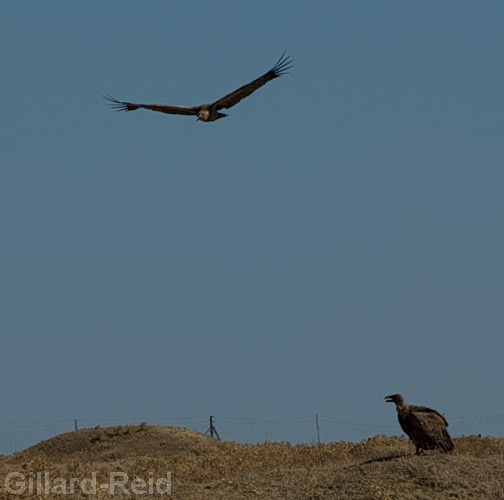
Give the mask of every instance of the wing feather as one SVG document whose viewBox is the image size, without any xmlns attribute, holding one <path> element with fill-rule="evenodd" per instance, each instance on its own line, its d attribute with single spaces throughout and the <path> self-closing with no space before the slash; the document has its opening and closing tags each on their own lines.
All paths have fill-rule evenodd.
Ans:
<svg viewBox="0 0 504 500">
<path fill-rule="evenodd" d="M 446 427 L 448 427 L 448 423 L 445 417 L 437 411 L 433 409 L 423 406 L 410 405 L 409 407 L 411 411 L 421 413 L 426 413 L 430 414 L 435 415 L 442 421 Z"/>
<path fill-rule="evenodd" d="M 197 115 L 199 108 L 197 107 L 192 107 L 173 105 L 144 104 L 131 103 L 119 101 L 108 95 L 106 96 L 102 96 L 104 100 L 110 101 L 110 106 L 118 111 L 133 111 L 141 108 L 144 109 L 170 114 L 183 115 Z"/>
<path fill-rule="evenodd" d="M 285 51 L 275 65 L 265 74 L 251 82 L 228 94 L 212 104 L 217 110 L 222 109 L 228 109 L 235 105 L 243 99 L 247 97 L 271 80 L 279 77 L 286 73 L 292 66 L 293 61 L 289 56 L 285 56 Z"/>
<path fill-rule="evenodd" d="M 434 410 L 429 411 L 428 407 L 422 409 L 411 412 L 408 417 L 408 425 L 410 432 L 410 437 L 417 447 L 424 449 L 440 448 L 444 451 L 453 451 L 453 444 L 447 430 L 447 424 L 445 418 Z"/>
</svg>

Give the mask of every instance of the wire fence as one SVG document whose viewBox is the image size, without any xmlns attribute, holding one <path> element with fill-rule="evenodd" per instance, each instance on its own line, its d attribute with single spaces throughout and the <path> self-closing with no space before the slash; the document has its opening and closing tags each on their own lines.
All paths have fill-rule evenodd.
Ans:
<svg viewBox="0 0 504 500">
<path fill-rule="evenodd" d="M 267 441 L 314 444 L 341 441 L 358 442 L 378 434 L 391 435 L 403 434 L 397 423 L 384 426 L 346 421 L 335 417 L 313 414 L 304 416 L 277 419 L 217 417 L 212 417 L 215 429 L 221 439 L 241 443 L 259 443 Z M 57 435 L 85 428 L 99 427 L 112 427 L 122 425 L 138 425 L 144 422 L 150 425 L 157 425 L 183 427 L 208 434 L 210 422 L 208 416 L 201 417 L 156 418 L 92 419 L 88 418 L 78 419 L 0 423 L 0 454 L 7 455 L 20 451 Z M 504 435 L 504 414 L 491 417 L 450 417 L 450 433 L 455 436 L 478 434 L 498 437 Z"/>
</svg>

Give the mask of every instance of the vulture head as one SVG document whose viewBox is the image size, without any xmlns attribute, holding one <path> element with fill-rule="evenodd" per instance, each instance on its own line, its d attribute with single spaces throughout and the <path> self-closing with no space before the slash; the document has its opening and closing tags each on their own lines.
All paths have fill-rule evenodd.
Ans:
<svg viewBox="0 0 504 500">
<path fill-rule="evenodd" d="M 404 399 L 402 395 L 398 394 L 393 394 L 395 395 L 390 395 L 385 397 L 385 401 L 388 403 L 394 403 L 397 405 L 402 406 L 404 403 Z"/>
</svg>

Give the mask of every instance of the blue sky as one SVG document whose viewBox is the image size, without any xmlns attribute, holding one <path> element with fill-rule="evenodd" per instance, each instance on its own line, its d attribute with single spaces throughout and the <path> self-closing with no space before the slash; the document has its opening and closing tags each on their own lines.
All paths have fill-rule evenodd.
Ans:
<svg viewBox="0 0 504 500">
<path fill-rule="evenodd" d="M 0 421 L 112 418 L 219 415 L 229 417 L 279 418 L 318 413 L 360 423 L 391 427 L 397 435 L 395 412 L 382 398 L 398 391 L 410 402 L 439 408 L 452 422 L 452 433 L 495 433 L 481 419 L 504 421 L 504 292 L 504 118 L 503 2 L 437 1 L 201 2 L 5 2 L 0 5 L 2 83 L 0 215 L 1 244 L 0 327 L 3 342 L 0 357 Z M 229 110 L 229 117 L 209 124 L 153 112 L 117 113 L 106 107 L 101 94 L 135 102 L 196 105 L 214 100 L 267 71 L 286 50 L 295 60 L 292 70 Z M 474 424 L 456 427 L 464 419 Z"/>
</svg>

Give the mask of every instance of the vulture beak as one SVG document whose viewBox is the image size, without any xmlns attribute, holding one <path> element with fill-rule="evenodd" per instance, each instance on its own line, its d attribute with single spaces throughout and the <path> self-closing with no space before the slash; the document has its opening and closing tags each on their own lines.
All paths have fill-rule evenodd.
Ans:
<svg viewBox="0 0 504 500">
<path fill-rule="evenodd" d="M 391 397 L 393 396 L 387 396 L 384 398 L 387 403 L 389 403 L 394 402 L 393 398 Z"/>
</svg>

